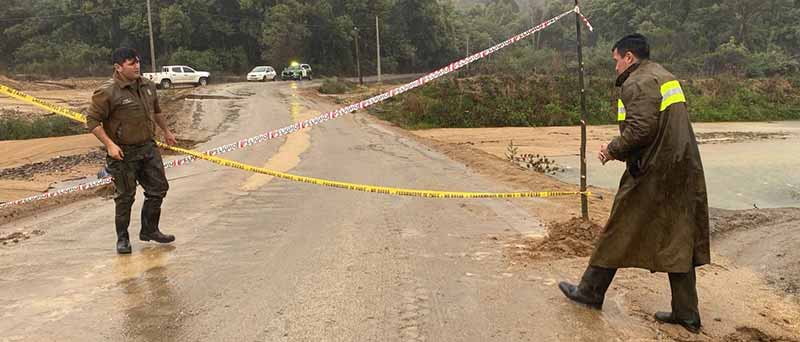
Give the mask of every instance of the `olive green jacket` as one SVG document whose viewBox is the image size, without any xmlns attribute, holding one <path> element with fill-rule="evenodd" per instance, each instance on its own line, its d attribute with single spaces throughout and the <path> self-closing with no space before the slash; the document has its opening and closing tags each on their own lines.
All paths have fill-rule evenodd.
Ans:
<svg viewBox="0 0 800 342">
<path fill-rule="evenodd" d="M 108 80 L 94 92 L 87 114 L 87 127 L 90 131 L 102 124 L 104 130 L 111 140 L 118 145 L 138 145 L 154 139 L 155 131 L 155 120 L 154 115 L 161 112 L 157 96 L 155 84 L 149 80 L 140 77 L 135 81 L 125 81 L 115 73 L 112 79 Z"/>
<path fill-rule="evenodd" d="M 657 272 L 688 273 L 693 267 L 710 263 L 709 234 L 709 219 L 705 179 L 697 142 L 690 121 L 684 94 L 674 76 L 657 63 L 643 61 L 630 68 L 617 79 L 617 86 L 621 86 L 620 99 L 618 106 L 620 133 L 608 146 L 609 153 L 616 159 L 626 163 L 626 170 L 621 179 L 610 216 L 590 261 L 590 265 L 609 268 L 637 267 Z"/>
</svg>

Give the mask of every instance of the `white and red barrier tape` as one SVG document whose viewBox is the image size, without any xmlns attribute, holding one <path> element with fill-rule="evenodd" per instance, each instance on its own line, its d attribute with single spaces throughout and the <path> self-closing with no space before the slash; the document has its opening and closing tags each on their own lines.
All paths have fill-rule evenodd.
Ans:
<svg viewBox="0 0 800 342">
<path fill-rule="evenodd" d="M 577 6 L 576 6 L 573 11 L 574 12 L 580 17 L 583 22 L 591 32 L 593 32 L 593 28 L 588 19 L 580 12 L 580 8 Z"/>
<path fill-rule="evenodd" d="M 362 101 L 320 115 L 314 118 L 300 121 L 288 126 L 208 150 L 202 153 L 213 156 L 233 151 L 281 137 L 319 124 L 376 104 L 421 86 L 492 54 L 531 35 L 548 27 L 573 12 L 580 16 L 589 29 L 593 30 L 587 19 L 581 14 L 579 8 L 575 8 L 550 19 L 524 32 L 510 38 L 498 44 L 467 57 L 457 61 L 408 83 Z M 28 203 L 109 184 L 113 181 L 109 177 L 85 183 L 79 185 L 0 204 L 0 209 L 10 206 Z M 191 155 L 163 163 L 165 168 L 171 168 L 188 164 L 198 159 Z"/>
</svg>

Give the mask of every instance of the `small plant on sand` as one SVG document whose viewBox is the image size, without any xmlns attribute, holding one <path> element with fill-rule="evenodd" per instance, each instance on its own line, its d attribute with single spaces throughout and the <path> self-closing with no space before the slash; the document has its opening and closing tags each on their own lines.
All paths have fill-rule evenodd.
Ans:
<svg viewBox="0 0 800 342">
<path fill-rule="evenodd" d="M 512 163 L 531 170 L 541 173 L 554 175 L 558 172 L 562 172 L 565 170 L 558 166 L 555 161 L 550 159 L 545 156 L 537 154 L 525 154 L 519 155 L 518 152 L 519 147 L 514 145 L 512 140 L 507 147 L 506 158 Z"/>
<path fill-rule="evenodd" d="M 507 147 L 507 151 L 506 156 L 509 161 L 513 162 L 516 160 L 518 151 L 518 147 L 513 145 L 513 140 L 510 140 L 509 144 Z"/>
</svg>

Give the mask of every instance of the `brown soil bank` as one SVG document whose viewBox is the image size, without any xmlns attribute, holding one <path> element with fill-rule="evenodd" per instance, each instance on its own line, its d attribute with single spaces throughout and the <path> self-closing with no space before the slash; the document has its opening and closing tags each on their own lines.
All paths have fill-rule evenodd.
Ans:
<svg viewBox="0 0 800 342">
<path fill-rule="evenodd" d="M 712 249 L 718 254 L 731 260 L 734 264 L 751 268 L 763 274 L 768 284 L 795 296 L 800 296 L 800 242 L 797 238 L 800 234 L 800 208 L 783 208 L 779 209 L 755 209 L 738 211 L 720 210 L 712 210 Z"/>
<path fill-rule="evenodd" d="M 795 296 L 800 295 L 800 242 L 793 237 L 800 236 L 800 208 L 758 209 L 734 211 L 711 208 L 712 252 L 729 260 L 731 264 L 752 269 L 763 275 L 768 284 L 788 294 Z M 548 235 L 544 238 L 518 238 L 511 243 L 510 257 L 519 260 L 541 260 L 588 256 L 592 254 L 594 244 L 601 232 L 602 226 L 592 222 L 585 222 L 577 218 L 562 222 L 553 222 L 548 225 Z"/>
</svg>

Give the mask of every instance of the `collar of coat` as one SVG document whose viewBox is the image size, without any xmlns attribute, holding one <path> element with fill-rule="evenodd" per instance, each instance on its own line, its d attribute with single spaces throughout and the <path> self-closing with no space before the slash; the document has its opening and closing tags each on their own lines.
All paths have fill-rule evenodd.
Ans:
<svg viewBox="0 0 800 342">
<path fill-rule="evenodd" d="M 628 78 L 630 75 L 632 73 L 639 68 L 642 64 L 646 64 L 648 60 L 642 60 L 630 66 L 621 74 L 617 77 L 615 84 L 616 87 L 621 87 Z"/>
</svg>

